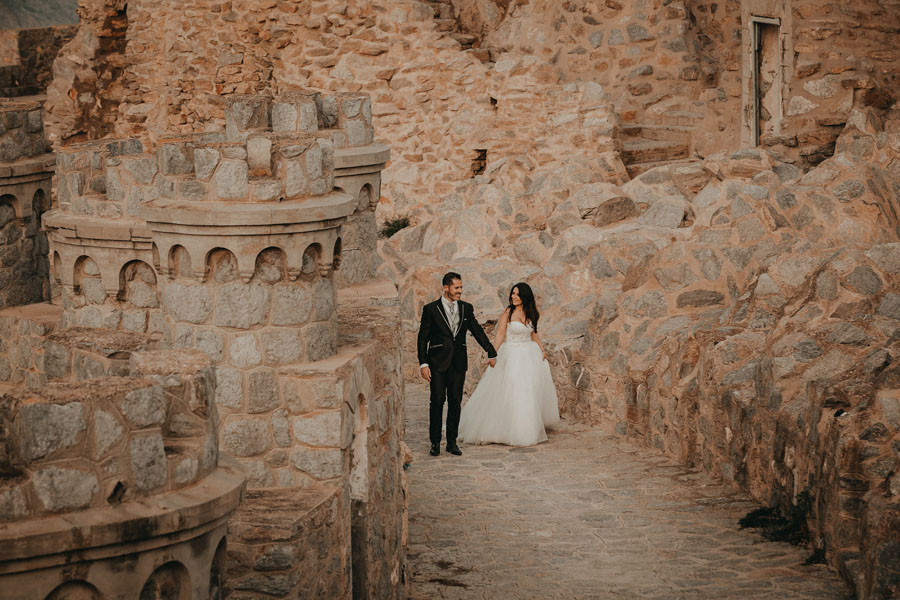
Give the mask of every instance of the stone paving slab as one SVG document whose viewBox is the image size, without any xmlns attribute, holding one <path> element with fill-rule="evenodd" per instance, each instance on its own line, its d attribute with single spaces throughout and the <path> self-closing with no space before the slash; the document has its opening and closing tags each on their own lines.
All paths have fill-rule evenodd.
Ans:
<svg viewBox="0 0 900 600">
<path fill-rule="evenodd" d="M 588 600 L 638 598 L 671 599 L 850 599 L 853 595 L 838 576 L 822 565 L 804 565 L 809 549 L 764 540 L 759 534 L 738 529 L 737 520 L 758 505 L 743 495 L 657 453 L 590 427 L 563 422 L 544 444 L 526 448 L 462 445 L 463 457 L 454 457 L 443 450 L 439 457 L 428 456 L 427 389 L 420 384 L 407 387 L 407 441 L 415 457 L 410 469 L 409 599 L 583 599 Z"/>
</svg>

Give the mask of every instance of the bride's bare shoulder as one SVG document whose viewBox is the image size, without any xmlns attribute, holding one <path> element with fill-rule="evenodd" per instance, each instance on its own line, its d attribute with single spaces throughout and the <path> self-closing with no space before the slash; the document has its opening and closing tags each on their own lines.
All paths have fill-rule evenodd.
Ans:
<svg viewBox="0 0 900 600">
<path fill-rule="evenodd" d="M 498 319 L 502 322 L 508 322 L 510 315 L 510 311 L 509 307 L 506 307 L 502 312 L 500 318 Z"/>
</svg>

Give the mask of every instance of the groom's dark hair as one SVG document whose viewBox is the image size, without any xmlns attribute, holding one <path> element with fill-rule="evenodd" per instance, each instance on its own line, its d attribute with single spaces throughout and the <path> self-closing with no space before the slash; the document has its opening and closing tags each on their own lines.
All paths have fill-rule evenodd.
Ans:
<svg viewBox="0 0 900 600">
<path fill-rule="evenodd" d="M 442 281 L 442 286 L 447 286 L 451 285 L 454 280 L 461 280 L 461 276 L 457 273 L 453 272 L 448 272 L 443 276 Z"/>
</svg>

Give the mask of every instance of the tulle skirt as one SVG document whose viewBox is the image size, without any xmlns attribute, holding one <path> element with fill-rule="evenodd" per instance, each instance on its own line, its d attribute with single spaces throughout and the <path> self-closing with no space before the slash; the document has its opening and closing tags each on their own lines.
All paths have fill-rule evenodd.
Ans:
<svg viewBox="0 0 900 600">
<path fill-rule="evenodd" d="M 559 422 L 558 401 L 556 389 L 553 383 L 548 362 L 543 360 L 540 348 L 535 342 L 504 342 L 499 349 L 495 367 L 486 369 L 478 385 L 461 411 L 459 437 L 463 442 L 479 444 L 496 442 L 516 446 L 528 446 L 547 440 L 545 427 Z"/>
</svg>

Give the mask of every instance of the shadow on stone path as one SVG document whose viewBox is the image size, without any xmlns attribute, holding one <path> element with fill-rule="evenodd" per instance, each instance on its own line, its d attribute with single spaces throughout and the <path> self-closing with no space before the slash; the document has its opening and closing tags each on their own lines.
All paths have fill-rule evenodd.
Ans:
<svg viewBox="0 0 900 600">
<path fill-rule="evenodd" d="M 738 530 L 737 520 L 758 505 L 728 488 L 661 455 L 595 429 L 564 423 L 544 444 L 528 448 L 462 445 L 463 457 L 453 457 L 443 449 L 439 457 L 428 456 L 427 419 L 427 387 L 417 384 L 407 386 L 406 440 L 415 458 L 410 468 L 409 563 L 411 599 L 616 599 L 639 598 L 670 599 L 850 599 L 849 589 L 823 565 L 803 565 L 809 549 L 766 541 L 754 532 Z"/>
</svg>

